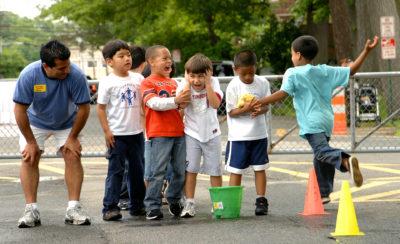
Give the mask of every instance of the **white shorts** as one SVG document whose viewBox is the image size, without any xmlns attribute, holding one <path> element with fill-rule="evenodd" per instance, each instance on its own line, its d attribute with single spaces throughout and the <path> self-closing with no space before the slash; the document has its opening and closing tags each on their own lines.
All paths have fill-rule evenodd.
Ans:
<svg viewBox="0 0 400 244">
<path fill-rule="evenodd" d="M 186 158 L 187 162 L 186 171 L 192 173 L 201 173 L 206 174 L 212 176 L 222 176 L 221 153 L 221 141 L 220 136 L 218 136 L 205 143 L 203 143 L 192 137 L 188 135 L 185 136 L 186 142 Z M 203 156 L 203 163 L 201 166 L 201 156 Z"/>
<path fill-rule="evenodd" d="M 35 127 L 31 125 L 31 129 L 36 140 L 39 148 L 43 153 L 44 151 L 45 142 L 52 134 L 54 138 L 57 151 L 58 152 L 62 146 L 64 146 L 65 143 L 69 135 L 72 128 L 70 128 L 62 130 L 48 130 Z M 20 153 L 24 150 L 27 143 L 25 137 L 21 134 L 23 133 L 19 132 L 19 139 Z"/>
</svg>

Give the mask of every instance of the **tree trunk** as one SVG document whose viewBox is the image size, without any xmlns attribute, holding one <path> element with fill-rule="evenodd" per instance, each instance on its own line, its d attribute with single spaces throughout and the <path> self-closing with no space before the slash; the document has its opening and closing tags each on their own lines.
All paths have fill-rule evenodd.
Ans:
<svg viewBox="0 0 400 244">
<path fill-rule="evenodd" d="M 336 62 L 340 63 L 340 60 L 351 57 L 352 56 L 353 44 L 351 40 L 351 25 L 348 7 L 345 0 L 329 0 L 329 7 L 331 15 L 332 21 L 333 40 L 334 42 Z"/>
<path fill-rule="evenodd" d="M 215 32 L 214 29 L 214 19 L 212 15 L 213 14 L 207 14 L 205 17 L 208 33 L 210 44 L 213 46 L 217 44 L 218 42 L 218 37 Z"/>
<path fill-rule="evenodd" d="M 380 37 L 380 16 L 395 16 L 395 39 L 399 42 L 399 17 L 396 8 L 395 0 L 382 0 L 378 1 L 372 0 L 356 0 L 357 22 L 357 30 L 358 34 L 357 47 L 355 51 L 355 56 L 359 54 L 363 48 L 367 39 L 371 39 L 376 35 Z M 360 69 L 364 71 L 387 71 L 388 69 L 387 60 L 382 60 L 381 55 L 381 49 L 379 44 L 371 53 Z M 393 70 L 400 70 L 400 58 L 391 60 Z M 397 43 L 396 49 L 397 57 L 399 57 L 399 46 Z"/>
<path fill-rule="evenodd" d="M 308 6 L 306 17 L 306 25 L 305 34 L 311 35 L 315 37 L 318 41 L 319 46 L 319 50 L 317 56 L 314 58 L 313 63 L 315 64 L 328 63 L 329 59 L 328 51 L 329 45 L 329 33 L 329 24 L 325 21 L 321 23 L 314 23 L 313 18 L 313 6 L 312 4 Z"/>
<path fill-rule="evenodd" d="M 397 11 L 397 13 L 400 17 L 400 0 L 395 0 L 396 7 Z"/>
<path fill-rule="evenodd" d="M 381 50 L 380 43 L 369 55 L 359 71 L 400 71 L 399 32 L 399 17 L 396 6 L 396 0 L 382 0 L 378 1 L 372 0 L 356 0 L 357 22 L 357 26 L 358 38 L 357 42 L 356 55 L 361 52 L 368 38 L 372 39 L 374 35 L 380 36 L 380 16 L 394 16 L 395 20 L 395 30 L 396 50 L 397 58 L 390 60 L 383 60 L 381 57 Z M 393 78 L 385 78 L 377 80 L 373 80 L 363 81 L 377 86 L 380 94 L 380 98 L 386 99 L 386 104 L 387 112 L 391 114 L 395 109 L 400 107 L 400 78 L 395 77 Z"/>
</svg>

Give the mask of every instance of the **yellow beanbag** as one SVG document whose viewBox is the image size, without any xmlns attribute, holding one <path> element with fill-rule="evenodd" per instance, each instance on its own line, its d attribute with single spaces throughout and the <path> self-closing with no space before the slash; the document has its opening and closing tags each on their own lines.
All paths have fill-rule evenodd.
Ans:
<svg viewBox="0 0 400 244">
<path fill-rule="evenodd" d="M 243 94 L 240 98 L 237 104 L 238 109 L 239 108 L 243 107 L 245 103 L 250 102 L 254 99 L 255 96 L 249 93 L 245 93 L 247 94 Z"/>
</svg>

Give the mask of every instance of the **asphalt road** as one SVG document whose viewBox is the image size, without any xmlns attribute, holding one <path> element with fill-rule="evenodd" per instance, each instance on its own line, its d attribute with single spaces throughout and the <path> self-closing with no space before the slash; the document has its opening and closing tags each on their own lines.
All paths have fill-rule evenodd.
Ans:
<svg viewBox="0 0 400 244">
<path fill-rule="evenodd" d="M 209 183 L 207 177 L 199 176 L 196 197 L 198 213 L 193 219 L 175 219 L 169 215 L 166 205 L 164 208 L 164 219 L 160 221 L 147 221 L 144 217 L 134 218 L 125 212 L 123 220 L 118 222 L 104 222 L 101 217 L 102 200 L 107 163 L 103 158 L 84 159 L 85 177 L 81 201 L 93 219 L 92 226 L 66 226 L 63 221 L 66 207 L 66 192 L 63 179 L 63 163 L 58 159 L 46 159 L 41 162 L 41 178 L 38 201 L 42 218 L 42 226 L 29 229 L 20 229 L 16 227 L 17 220 L 23 212 L 24 204 L 23 194 L 18 179 L 18 160 L 0 160 L 0 197 L 1 201 L 0 216 L 0 243 L 171 243 L 319 243 L 400 243 L 400 191 L 399 187 L 400 177 L 400 169 L 399 154 L 362 154 L 358 155 L 362 164 L 362 169 L 366 180 L 363 187 L 359 188 L 352 187 L 352 201 L 355 207 L 359 228 L 366 236 L 332 238 L 329 234 L 335 230 L 340 189 L 343 181 L 349 179 L 348 174 L 337 173 L 335 184 L 335 191 L 331 196 L 333 201 L 325 206 L 328 215 L 305 217 L 298 214 L 304 207 L 304 197 L 307 185 L 308 172 L 311 166 L 311 155 L 270 155 L 271 163 L 268 172 L 268 198 L 270 205 L 269 216 L 254 216 L 254 203 L 255 195 L 253 173 L 248 171 L 243 179 L 244 190 L 241 217 L 237 219 L 214 219 L 210 213 L 211 203 L 207 188 Z M 225 177 L 224 185 L 228 184 Z"/>
</svg>

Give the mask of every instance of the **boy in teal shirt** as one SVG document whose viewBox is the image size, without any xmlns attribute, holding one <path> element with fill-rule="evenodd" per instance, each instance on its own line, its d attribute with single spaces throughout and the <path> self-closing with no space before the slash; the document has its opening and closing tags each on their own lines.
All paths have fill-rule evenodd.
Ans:
<svg viewBox="0 0 400 244">
<path fill-rule="evenodd" d="M 326 65 L 313 65 L 311 64 L 318 52 L 318 42 L 313 36 L 300 36 L 293 41 L 291 47 L 292 61 L 295 67 L 288 69 L 284 75 L 282 85 L 280 90 L 269 96 L 262 98 L 259 102 L 264 105 L 283 100 L 288 96 L 292 96 L 297 119 L 300 129 L 299 133 L 301 137 L 307 139 L 313 150 L 314 156 L 314 164 L 323 204 L 330 203 L 329 195 L 332 191 L 335 171 L 335 168 L 343 172 L 350 172 L 356 186 L 360 187 L 364 181 L 360 171 L 357 158 L 349 155 L 342 150 L 330 147 L 329 142 L 333 126 L 334 116 L 331 104 L 332 94 L 335 88 L 348 85 L 349 76 L 355 74 L 369 53 L 378 44 L 378 37 L 375 36 L 373 42 L 367 40 L 363 50 L 354 62 L 347 64 L 347 67 L 334 67 Z"/>
</svg>

